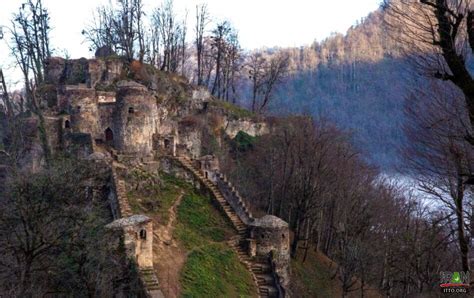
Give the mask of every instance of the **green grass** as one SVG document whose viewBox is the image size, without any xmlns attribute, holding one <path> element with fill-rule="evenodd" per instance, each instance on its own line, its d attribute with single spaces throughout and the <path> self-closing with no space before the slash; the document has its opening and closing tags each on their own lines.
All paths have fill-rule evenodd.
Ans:
<svg viewBox="0 0 474 298">
<path fill-rule="evenodd" d="M 214 207 L 210 198 L 190 192 L 184 197 L 178 209 L 178 225 L 175 233 L 181 243 L 190 253 L 181 274 L 181 283 L 183 291 L 183 297 L 249 297 L 256 293 L 250 273 L 246 269 L 239 261 L 236 254 L 225 242 L 230 236 L 235 234 L 230 224 Z"/>
<path fill-rule="evenodd" d="M 192 193 L 185 195 L 178 209 L 178 225 L 176 231 L 177 236 L 186 249 L 190 250 L 205 245 L 210 242 L 220 242 L 226 240 L 234 233 L 229 222 L 224 219 L 216 209 L 212 206 L 212 202 L 210 198 Z"/>
<path fill-rule="evenodd" d="M 237 118 L 251 118 L 256 116 L 254 113 L 248 110 L 228 102 L 220 100 L 215 100 L 210 102 L 211 105 L 225 109 L 227 111 L 233 116 Z"/>
<path fill-rule="evenodd" d="M 205 247 L 193 251 L 189 256 L 186 264 L 183 270 L 182 277 L 183 297 L 251 297 L 253 290 L 252 280 L 248 272 L 238 260 L 236 255 L 230 248 L 223 244 L 219 243 L 213 243 Z"/>
<path fill-rule="evenodd" d="M 127 196 L 132 212 L 136 214 L 144 213 L 150 216 L 158 216 L 161 223 L 166 223 L 169 218 L 169 210 L 179 196 L 181 192 L 191 189 L 193 187 L 183 180 L 182 180 L 170 175 L 164 174 L 160 174 L 162 185 L 155 184 L 147 186 L 147 192 L 133 189 L 127 192 Z"/>
</svg>

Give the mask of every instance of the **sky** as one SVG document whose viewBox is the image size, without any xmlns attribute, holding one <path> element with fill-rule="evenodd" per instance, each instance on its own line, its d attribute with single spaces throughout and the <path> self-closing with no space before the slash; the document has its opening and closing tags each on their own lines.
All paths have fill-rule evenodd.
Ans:
<svg viewBox="0 0 474 298">
<path fill-rule="evenodd" d="M 377 9 L 381 0 L 207 0 L 174 0 L 175 11 L 183 17 L 188 10 L 188 31 L 190 36 L 193 32 L 193 24 L 196 5 L 206 2 L 212 17 L 214 21 L 228 20 L 237 28 L 241 45 L 245 49 L 251 49 L 276 46 L 285 47 L 301 46 L 310 44 L 315 40 L 322 40 L 327 37 L 333 32 L 345 33 L 350 26 L 373 11 Z M 71 58 L 89 57 L 93 54 L 88 51 L 88 46 L 84 42 L 81 32 L 90 21 L 95 8 L 101 4 L 106 4 L 109 0 L 43 0 L 44 5 L 49 10 L 53 29 L 51 35 L 51 42 L 57 53 L 62 55 L 66 49 Z M 9 26 L 13 14 L 25 0 L 0 0 L 0 26 Z M 6 37 L 0 44 L 0 67 L 7 68 L 12 62 L 8 59 L 9 51 L 5 43 Z M 145 11 L 150 11 L 161 3 L 161 0 L 143 0 L 145 5 Z"/>
</svg>

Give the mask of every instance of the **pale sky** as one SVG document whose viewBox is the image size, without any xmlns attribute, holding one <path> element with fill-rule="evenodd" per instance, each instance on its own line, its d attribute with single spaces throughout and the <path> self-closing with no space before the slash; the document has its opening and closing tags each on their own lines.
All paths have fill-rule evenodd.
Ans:
<svg viewBox="0 0 474 298">
<path fill-rule="evenodd" d="M 378 8 L 380 0 L 210 0 L 206 1 L 198 0 L 174 0 L 176 13 L 183 15 L 188 9 L 188 35 L 192 35 L 195 10 L 196 5 L 204 2 L 208 3 L 208 7 L 211 15 L 215 21 L 228 20 L 238 29 L 241 45 L 246 49 L 279 46 L 283 47 L 307 45 L 316 40 L 322 40 L 334 32 L 345 33 L 348 28 L 356 22 Z M 60 53 L 65 48 L 72 58 L 89 57 L 93 54 L 88 51 L 88 45 L 84 43 L 81 32 L 91 18 L 92 13 L 97 6 L 110 0 L 42 0 L 50 13 L 53 30 L 51 35 L 53 47 Z M 9 26 L 12 14 L 17 11 L 23 0 L 0 0 L 0 26 Z M 9 51 L 5 44 L 6 40 L 0 41 L 0 67 L 7 68 Z M 145 11 L 150 11 L 161 3 L 161 0 L 143 0 L 145 4 Z"/>
</svg>

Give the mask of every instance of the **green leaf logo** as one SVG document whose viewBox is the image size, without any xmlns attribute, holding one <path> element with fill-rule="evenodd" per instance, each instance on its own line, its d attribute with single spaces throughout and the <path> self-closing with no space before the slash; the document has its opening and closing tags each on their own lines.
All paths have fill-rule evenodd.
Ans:
<svg viewBox="0 0 474 298">
<path fill-rule="evenodd" d="M 451 283 L 452 283 L 456 284 L 461 283 L 461 280 L 459 272 L 454 272 L 452 276 Z"/>
</svg>

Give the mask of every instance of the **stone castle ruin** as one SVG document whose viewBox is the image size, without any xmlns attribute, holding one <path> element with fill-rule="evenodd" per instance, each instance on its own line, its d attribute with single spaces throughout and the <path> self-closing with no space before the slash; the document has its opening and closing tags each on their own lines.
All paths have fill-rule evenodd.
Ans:
<svg viewBox="0 0 474 298">
<path fill-rule="evenodd" d="M 101 158 L 109 161 L 113 172 L 109 201 L 115 221 L 107 226 L 112 230 L 120 230 L 127 255 L 136 261 L 149 297 L 163 297 L 153 270 L 153 225 L 150 218 L 139 214 L 132 214 L 124 192 L 124 183 L 116 174 L 116 163 L 131 161 L 137 163 L 155 162 L 161 158 L 172 158 L 190 173 L 194 173 L 200 182 L 211 192 L 218 202 L 229 206 L 224 208 L 228 217 L 236 216 L 236 228 L 243 237 L 238 242 L 239 247 L 245 247 L 245 258 L 249 258 L 249 264 L 261 260 L 258 274 L 254 274 L 256 283 L 259 287 L 259 295 L 277 297 L 288 296 L 289 266 L 289 231 L 287 223 L 273 216 L 268 216 L 258 219 L 254 218 L 238 193 L 219 171 L 219 162 L 214 155 L 202 155 L 202 148 L 205 142 L 200 124 L 207 115 L 219 115 L 220 120 L 213 129 L 222 131 L 231 139 L 241 130 L 253 136 L 268 133 L 268 126 L 263 122 L 233 117 L 223 109 L 211 104 L 213 100 L 207 90 L 189 86 L 183 78 L 162 73 L 138 62 L 127 63 L 118 58 L 107 58 L 68 60 L 52 57 L 47 66 L 43 97 L 46 101 L 45 116 L 50 146 L 54 150 L 65 150 L 87 158 Z"/>
</svg>

